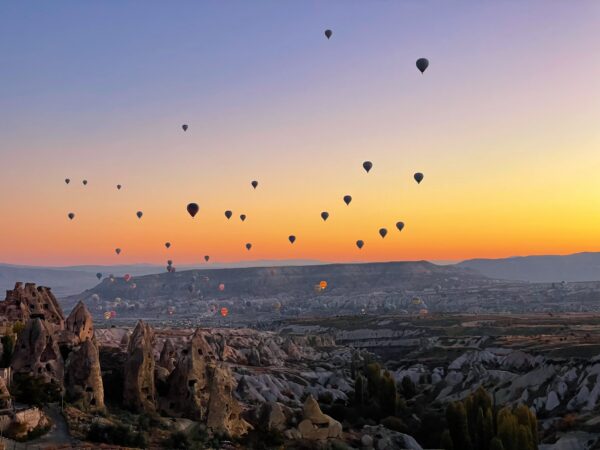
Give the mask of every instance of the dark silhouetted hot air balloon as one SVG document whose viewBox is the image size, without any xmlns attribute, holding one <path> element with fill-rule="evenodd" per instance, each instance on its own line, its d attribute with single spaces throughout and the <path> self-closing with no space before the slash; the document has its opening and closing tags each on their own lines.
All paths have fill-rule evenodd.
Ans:
<svg viewBox="0 0 600 450">
<path fill-rule="evenodd" d="M 87 185 L 88 182 L 86 182 L 88 181 L 84 179 L 82 182 L 84 186 Z"/>
<path fill-rule="evenodd" d="M 347 204 L 345 205 L 349 205 L 352 200 L 352 197 L 349 195 L 346 195 L 343 197 L 343 201 Z"/>
<path fill-rule="evenodd" d="M 365 161 L 363 164 L 363 166 L 364 170 L 368 173 L 371 169 L 373 165 L 371 161 Z"/>
<path fill-rule="evenodd" d="M 225 317 L 228 315 L 228 308 L 224 307 L 222 307 L 220 311 L 222 316 Z"/>
<path fill-rule="evenodd" d="M 120 248 L 116 248 L 115 251 L 118 256 L 121 252 L 121 249 Z"/>
<path fill-rule="evenodd" d="M 396 223 L 396 226 L 399 231 L 403 231 L 402 230 L 404 227 L 404 223 L 401 221 L 400 221 Z"/>
<path fill-rule="evenodd" d="M 69 213 L 68 214 L 68 218 L 71 220 L 73 220 L 75 216 L 75 214 L 71 212 Z"/>
<path fill-rule="evenodd" d="M 288 238 L 288 239 L 292 245 L 293 243 L 294 245 L 295 239 L 296 241 L 296 236 L 292 235 L 291 234 Z"/>
<path fill-rule="evenodd" d="M 361 250 L 364 245 L 364 241 L 360 240 L 357 240 L 356 242 L 356 246 Z"/>
<path fill-rule="evenodd" d="M 255 180 L 251 182 L 252 187 L 255 189 L 256 189 L 258 185 L 258 181 Z"/>
<path fill-rule="evenodd" d="M 243 221 L 245 221 L 246 217 L 246 216 L 245 214 L 241 214 L 240 216 L 240 220 Z"/>
<path fill-rule="evenodd" d="M 416 61 L 416 65 L 419 71 L 422 73 L 426 70 L 429 64 L 429 63 L 428 59 L 424 58 L 420 58 Z"/>
<path fill-rule="evenodd" d="M 64 180 L 66 184 L 69 184 L 70 183 L 70 179 L 68 178 L 67 178 Z"/>
<path fill-rule="evenodd" d="M 119 184 L 116 186 L 119 191 L 122 187 L 122 186 L 123 185 Z"/>
<path fill-rule="evenodd" d="M 170 267 L 173 263 L 173 261 L 172 260 L 168 260 L 167 262 Z"/>
<path fill-rule="evenodd" d="M 127 282 L 132 278 L 130 274 L 125 274 L 124 276 L 124 280 Z"/>
<path fill-rule="evenodd" d="M 193 219 L 198 212 L 199 210 L 199 208 L 198 204 L 194 203 L 189 203 L 187 206 L 187 211 Z"/>
<path fill-rule="evenodd" d="M 330 39 L 332 35 L 332 31 L 330 29 L 326 29 L 324 33 L 328 40 L 329 39 Z"/>
<path fill-rule="evenodd" d="M 102 277 L 102 273 L 97 273 L 96 276 L 99 281 Z"/>
<path fill-rule="evenodd" d="M 226 210 L 224 214 L 225 214 L 226 218 L 229 220 L 232 216 L 232 211 L 228 210 Z"/>
<path fill-rule="evenodd" d="M 205 255 L 204 258 L 205 262 L 208 262 L 210 258 L 210 257 L 209 255 Z"/>
<path fill-rule="evenodd" d="M 171 243 L 170 242 L 167 242 L 166 241 L 165 246 L 168 250 L 171 246 Z"/>
<path fill-rule="evenodd" d="M 139 219 L 141 219 L 143 215 L 143 212 L 142 211 L 138 211 L 137 210 L 136 215 L 138 218 Z"/>
<path fill-rule="evenodd" d="M 187 124 L 183 124 L 182 127 L 182 128 L 184 132 L 187 131 L 188 127 L 188 126 Z"/>
<path fill-rule="evenodd" d="M 414 174 L 414 178 L 419 185 L 421 181 L 422 181 L 424 177 L 423 173 L 418 172 Z"/>
<path fill-rule="evenodd" d="M 323 221 L 326 221 L 329 217 L 329 213 L 325 211 L 321 213 L 321 219 L 322 217 Z"/>
<path fill-rule="evenodd" d="M 245 246 L 248 251 L 252 248 L 252 244 L 250 243 L 246 243 Z"/>
<path fill-rule="evenodd" d="M 385 237 L 387 234 L 387 229 L 385 228 L 380 228 L 379 230 L 379 234 L 380 234 L 382 238 L 386 238 Z"/>
</svg>

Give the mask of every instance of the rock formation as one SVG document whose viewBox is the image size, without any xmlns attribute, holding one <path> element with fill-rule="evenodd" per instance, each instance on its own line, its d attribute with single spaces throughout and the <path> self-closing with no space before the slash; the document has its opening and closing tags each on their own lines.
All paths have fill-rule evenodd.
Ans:
<svg viewBox="0 0 600 450">
<path fill-rule="evenodd" d="M 154 333 L 151 327 L 140 320 L 137 324 L 130 339 L 128 347 L 128 356 L 125 364 L 124 373 L 124 383 L 123 402 L 125 406 L 137 412 L 153 412 L 156 408 L 156 394 L 154 376 L 155 363 L 153 355 Z"/>
<path fill-rule="evenodd" d="M 5 317 L 8 322 L 13 323 L 19 321 L 25 323 L 32 317 L 36 317 L 44 319 L 49 326 L 60 330 L 64 329 L 64 316 L 62 311 L 58 302 L 48 287 L 38 287 L 33 283 L 26 283 L 16 282 L 14 290 L 8 290 L 6 294 L 6 299 L 0 303 L 0 316 Z"/>
<path fill-rule="evenodd" d="M 59 349 L 57 337 L 54 332 L 53 328 L 45 321 L 38 317 L 33 317 L 28 321 L 26 326 L 21 332 L 18 337 L 11 365 L 15 375 L 20 374 L 26 374 L 35 377 L 41 378 L 47 383 L 53 383 L 59 386 L 63 386 L 64 363 Z"/>
<path fill-rule="evenodd" d="M 2 377 L 0 377 L 0 409 L 7 409 L 11 408 L 12 404 L 11 397 L 10 393 L 6 385 L 6 380 Z"/>
<path fill-rule="evenodd" d="M 327 415 L 323 414 L 317 402 L 312 395 L 309 395 L 304 403 L 303 412 L 303 419 L 297 427 L 303 439 L 312 440 L 324 440 L 330 438 L 341 438 L 342 434 L 342 427 L 340 423 Z"/>
<path fill-rule="evenodd" d="M 158 365 L 166 369 L 170 372 L 175 368 L 175 363 L 177 358 L 177 354 L 175 348 L 171 339 L 167 338 L 164 343 L 161 352 L 159 360 Z"/>
<path fill-rule="evenodd" d="M 87 309 L 84 303 L 80 301 L 71 312 L 66 321 L 66 333 L 75 337 L 76 344 L 93 338 L 94 336 L 93 320 L 91 315 Z"/>
<path fill-rule="evenodd" d="M 65 384 L 68 395 L 71 401 L 81 401 L 82 405 L 84 409 L 104 409 L 104 392 L 101 374 L 98 349 L 95 339 L 85 339 L 77 350 L 72 351 L 67 360 L 65 371 Z"/>
<path fill-rule="evenodd" d="M 198 421 L 206 421 L 208 427 L 215 431 L 225 432 L 232 436 L 238 436 L 244 434 L 251 426 L 240 417 L 241 407 L 232 395 L 235 385 L 235 381 L 228 367 L 217 361 L 213 350 L 207 341 L 204 332 L 197 330 L 185 349 L 181 353 L 177 365 L 169 377 L 167 383 L 169 388 L 167 396 L 164 402 L 164 409 L 174 416 L 180 415 Z"/>
</svg>

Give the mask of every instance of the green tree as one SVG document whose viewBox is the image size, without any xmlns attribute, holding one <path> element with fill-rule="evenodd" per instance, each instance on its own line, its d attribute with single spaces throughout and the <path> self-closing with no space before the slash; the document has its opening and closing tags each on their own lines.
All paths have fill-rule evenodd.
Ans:
<svg viewBox="0 0 600 450">
<path fill-rule="evenodd" d="M 469 433 L 467 415 L 463 402 L 454 402 L 449 404 L 446 410 L 446 417 L 451 438 L 454 445 L 454 448 L 464 450 L 472 450 L 472 445 Z"/>
<path fill-rule="evenodd" d="M 380 381 L 381 385 L 378 391 L 378 402 L 380 407 L 384 414 L 384 415 L 391 416 L 396 414 L 396 401 L 397 393 L 395 381 L 394 379 L 388 371 L 385 371 L 383 376 Z"/>
<path fill-rule="evenodd" d="M 450 433 L 448 429 L 447 429 L 442 433 L 441 437 L 441 441 L 440 445 L 442 449 L 447 450 L 454 450 L 454 447 L 452 439 Z"/>
<path fill-rule="evenodd" d="M 497 420 L 498 436 L 502 442 L 503 446 L 505 450 L 525 450 L 519 448 L 517 445 L 519 425 L 516 417 L 512 412 L 509 407 L 503 407 L 498 413 Z"/>
<path fill-rule="evenodd" d="M 14 351 L 15 340 L 13 334 L 7 334 L 0 339 L 2 346 L 3 350 L 1 362 L 2 367 L 9 367 L 11 362 Z"/>
<path fill-rule="evenodd" d="M 504 450 L 504 447 L 501 440 L 497 437 L 494 437 L 490 442 L 490 447 L 489 445 L 490 450 Z"/>
<path fill-rule="evenodd" d="M 377 363 L 371 363 L 366 366 L 366 376 L 368 383 L 368 393 L 371 398 L 377 398 L 379 390 L 381 386 L 381 366 Z"/>
<path fill-rule="evenodd" d="M 358 374 L 355 381 L 354 390 L 354 403 L 357 405 L 364 405 L 366 398 L 367 380 L 362 374 Z"/>
</svg>

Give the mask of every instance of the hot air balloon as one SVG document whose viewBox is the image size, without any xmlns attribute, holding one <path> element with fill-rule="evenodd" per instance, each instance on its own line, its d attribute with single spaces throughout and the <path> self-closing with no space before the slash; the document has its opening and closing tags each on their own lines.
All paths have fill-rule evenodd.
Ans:
<svg viewBox="0 0 600 450">
<path fill-rule="evenodd" d="M 396 223 L 396 226 L 399 231 L 403 231 L 402 230 L 404 227 L 404 223 L 401 221 L 400 221 Z"/>
<path fill-rule="evenodd" d="M 82 182 L 84 186 L 87 185 L 88 182 L 86 182 L 88 181 L 84 179 Z"/>
<path fill-rule="evenodd" d="M 324 33 L 328 40 L 329 39 L 330 39 L 332 35 L 332 31 L 330 29 L 326 29 Z"/>
<path fill-rule="evenodd" d="M 168 265 L 171 266 L 173 262 L 172 260 L 168 260 Z"/>
<path fill-rule="evenodd" d="M 67 178 L 64 180 L 66 184 L 69 184 L 70 183 L 70 179 L 68 178 Z"/>
<path fill-rule="evenodd" d="M 244 220 L 245 222 L 246 216 L 245 214 L 241 214 L 240 216 L 240 220 L 243 222 Z"/>
<path fill-rule="evenodd" d="M 345 195 L 343 198 L 343 199 L 347 206 L 348 205 L 349 205 L 352 200 L 352 197 L 349 195 Z"/>
<path fill-rule="evenodd" d="M 183 124 L 182 127 L 182 128 L 184 132 L 187 131 L 188 127 L 188 126 L 187 124 Z"/>
<path fill-rule="evenodd" d="M 295 244 L 294 243 L 296 239 L 297 238 L 293 235 L 291 235 L 288 237 L 288 241 L 289 240 L 291 244 Z"/>
<path fill-rule="evenodd" d="M 226 210 L 224 214 L 225 214 L 225 215 L 228 220 L 230 219 L 232 215 L 232 211 L 228 210 Z"/>
<path fill-rule="evenodd" d="M 121 252 L 121 249 L 120 248 L 117 248 L 116 247 L 115 252 L 118 256 Z"/>
<path fill-rule="evenodd" d="M 75 216 L 75 214 L 71 212 L 69 213 L 68 214 L 68 218 L 71 220 L 73 220 Z"/>
<path fill-rule="evenodd" d="M 373 165 L 371 161 L 365 161 L 363 164 L 363 166 L 364 170 L 368 173 L 371 169 Z"/>
<path fill-rule="evenodd" d="M 124 277 L 123 277 L 126 282 L 127 282 L 131 279 L 131 275 L 129 274 L 125 274 Z"/>
<path fill-rule="evenodd" d="M 167 313 L 170 315 L 173 315 L 175 311 L 175 307 L 171 306 L 170 305 L 167 309 Z"/>
<path fill-rule="evenodd" d="M 326 221 L 328 219 L 329 215 L 329 213 L 325 211 L 321 213 L 321 219 L 322 217 L 323 221 Z"/>
<path fill-rule="evenodd" d="M 187 206 L 187 211 L 193 219 L 198 212 L 199 210 L 199 208 L 198 204 L 194 203 L 189 203 Z"/>
<path fill-rule="evenodd" d="M 252 248 L 252 244 L 250 243 L 246 243 L 245 246 L 248 251 Z"/>
<path fill-rule="evenodd" d="M 120 190 L 122 186 L 123 185 L 119 184 L 116 186 L 118 190 Z"/>
<path fill-rule="evenodd" d="M 139 219 L 141 219 L 143 215 L 143 212 L 142 211 L 138 211 L 137 210 L 136 215 L 138 218 Z"/>
<path fill-rule="evenodd" d="M 220 311 L 221 315 L 224 317 L 226 317 L 228 314 L 228 308 L 224 307 L 222 307 Z"/>
<path fill-rule="evenodd" d="M 380 234 L 382 238 L 386 238 L 385 237 L 387 234 L 387 229 L 385 228 L 380 228 L 379 230 L 379 234 Z"/>
<path fill-rule="evenodd" d="M 105 320 L 109 320 L 111 317 L 111 313 L 110 311 L 106 311 L 105 313 L 104 311 L 104 316 Z"/>
<path fill-rule="evenodd" d="M 117 315 L 116 311 L 112 310 L 111 312 L 110 310 L 110 318 L 115 318 Z"/>
<path fill-rule="evenodd" d="M 225 290 L 225 285 L 224 283 L 220 283 L 218 287 L 219 291 L 221 291 L 221 292 Z"/>
<path fill-rule="evenodd" d="M 364 245 L 364 241 L 362 240 L 357 240 L 356 242 L 356 246 L 361 250 Z"/>
<path fill-rule="evenodd" d="M 256 189 L 258 185 L 258 181 L 255 180 L 251 182 L 252 187 L 255 189 Z"/>
<path fill-rule="evenodd" d="M 97 302 L 101 299 L 100 298 L 98 294 L 94 294 L 91 296 L 91 300 L 95 302 Z"/>
<path fill-rule="evenodd" d="M 414 174 L 414 178 L 417 183 L 420 184 L 424 177 L 423 173 L 418 172 Z"/>
<path fill-rule="evenodd" d="M 275 302 L 274 307 L 277 312 L 279 312 L 281 308 L 281 306 L 282 306 L 280 302 Z"/>
<path fill-rule="evenodd" d="M 319 283 L 319 287 L 323 290 L 325 290 L 326 289 L 328 285 L 327 281 L 324 280 Z"/>
<path fill-rule="evenodd" d="M 167 242 L 166 241 L 165 246 L 168 250 L 171 246 L 171 243 L 170 242 Z"/>
<path fill-rule="evenodd" d="M 422 73 L 426 70 L 429 64 L 429 63 L 428 59 L 424 58 L 420 58 L 416 61 L 416 65 L 419 71 Z"/>
<path fill-rule="evenodd" d="M 99 281 L 102 277 L 102 273 L 97 273 L 96 276 Z"/>
<path fill-rule="evenodd" d="M 210 257 L 209 255 L 205 255 L 204 258 L 205 262 L 208 262 L 210 258 Z"/>
<path fill-rule="evenodd" d="M 131 283 L 130 286 L 131 289 L 135 289 L 137 287 L 136 283 Z"/>
</svg>

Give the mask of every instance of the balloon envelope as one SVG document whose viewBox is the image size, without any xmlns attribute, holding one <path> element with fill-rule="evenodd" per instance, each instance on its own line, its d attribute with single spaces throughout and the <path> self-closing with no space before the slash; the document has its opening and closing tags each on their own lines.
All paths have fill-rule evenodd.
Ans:
<svg viewBox="0 0 600 450">
<path fill-rule="evenodd" d="M 364 170 L 368 173 L 371 169 L 373 165 L 371 161 L 365 161 L 363 164 L 363 166 Z"/>
<path fill-rule="evenodd" d="M 330 29 L 326 29 L 324 33 L 328 40 L 329 39 L 330 39 L 332 35 L 332 31 Z"/>
<path fill-rule="evenodd" d="M 399 231 L 403 231 L 402 230 L 404 227 L 404 223 L 401 221 L 400 221 L 396 223 L 396 226 Z"/>
<path fill-rule="evenodd" d="M 224 291 L 225 287 L 226 286 L 222 283 L 220 283 L 218 287 L 219 291 Z"/>
<path fill-rule="evenodd" d="M 70 183 L 70 179 L 68 178 L 66 178 L 65 181 L 66 184 L 69 184 Z"/>
<path fill-rule="evenodd" d="M 241 214 L 240 216 L 240 220 L 243 221 L 245 221 L 246 217 L 246 216 L 245 214 Z"/>
<path fill-rule="evenodd" d="M 116 186 L 118 190 L 120 190 L 122 186 L 119 184 Z"/>
<path fill-rule="evenodd" d="M 127 282 L 131 279 L 131 275 L 129 274 L 125 274 L 124 276 L 124 280 Z"/>
<path fill-rule="evenodd" d="M 343 199 L 347 206 L 348 205 L 349 205 L 352 200 L 352 197 L 349 195 L 345 195 L 343 198 Z"/>
<path fill-rule="evenodd" d="M 222 316 L 225 317 L 228 315 L 228 308 L 224 307 L 220 310 Z"/>
<path fill-rule="evenodd" d="M 75 216 L 75 214 L 73 213 L 68 213 L 68 217 L 71 221 Z"/>
<path fill-rule="evenodd" d="M 429 63 L 428 59 L 424 58 L 420 58 L 416 61 L 416 65 L 419 71 L 422 73 L 426 70 L 429 64 Z"/>
<path fill-rule="evenodd" d="M 387 229 L 383 228 L 381 228 L 379 229 L 379 233 L 383 239 L 384 238 L 387 234 Z"/>
<path fill-rule="evenodd" d="M 83 185 L 87 185 L 87 180 L 84 180 L 82 181 Z"/>
<path fill-rule="evenodd" d="M 252 244 L 250 243 L 246 243 L 246 245 L 245 246 L 248 251 L 252 248 Z"/>
<path fill-rule="evenodd" d="M 209 255 L 205 255 L 204 258 L 205 261 L 208 262 L 210 258 L 210 257 Z"/>
<path fill-rule="evenodd" d="M 99 281 L 102 277 L 102 273 L 97 273 L 96 276 Z"/>
<path fill-rule="evenodd" d="M 360 240 L 357 240 L 356 242 L 356 246 L 361 250 L 364 245 L 364 241 Z"/>
<path fill-rule="evenodd" d="M 120 248 L 116 248 L 115 251 L 118 256 L 121 252 L 121 249 Z"/>
<path fill-rule="evenodd" d="M 199 210 L 199 208 L 198 204 L 194 203 L 189 203 L 187 206 L 187 211 L 193 219 L 198 212 Z"/>
<path fill-rule="evenodd" d="M 224 213 L 226 217 L 229 220 L 232 216 L 232 211 L 228 210 Z"/>
<path fill-rule="evenodd" d="M 188 127 L 188 126 L 187 124 L 183 124 L 182 127 L 183 131 L 187 131 Z"/>
<path fill-rule="evenodd" d="M 414 174 L 414 178 L 419 185 L 421 181 L 422 181 L 424 177 L 423 173 L 418 172 Z"/>
<path fill-rule="evenodd" d="M 328 219 L 329 215 L 329 213 L 325 211 L 321 213 L 321 219 L 322 217 L 323 221 L 326 221 Z"/>
<path fill-rule="evenodd" d="M 136 215 L 138 218 L 139 219 L 141 219 L 143 215 L 143 212 L 142 211 L 138 211 L 137 210 Z"/>
<path fill-rule="evenodd" d="M 319 287 L 322 289 L 326 289 L 328 285 L 327 281 L 324 280 L 319 283 Z"/>
<path fill-rule="evenodd" d="M 294 235 L 290 235 L 288 238 L 288 239 L 292 245 L 295 242 L 296 238 Z"/>
<path fill-rule="evenodd" d="M 168 250 L 171 246 L 171 243 L 170 242 L 167 242 L 166 241 L 165 246 Z"/>
<path fill-rule="evenodd" d="M 255 190 L 258 185 L 258 181 L 255 180 L 251 182 L 252 187 L 253 187 Z"/>
</svg>

